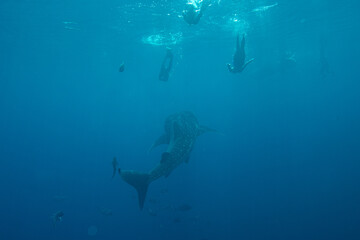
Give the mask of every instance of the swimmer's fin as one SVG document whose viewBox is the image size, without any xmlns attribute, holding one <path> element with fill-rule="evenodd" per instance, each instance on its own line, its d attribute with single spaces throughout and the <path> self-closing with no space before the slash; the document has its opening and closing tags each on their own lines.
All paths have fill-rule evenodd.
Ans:
<svg viewBox="0 0 360 240">
<path fill-rule="evenodd" d="M 248 64 L 249 64 L 254 61 L 255 58 L 253 58 L 249 60 L 243 65 L 242 70 L 244 70 Z"/>
</svg>

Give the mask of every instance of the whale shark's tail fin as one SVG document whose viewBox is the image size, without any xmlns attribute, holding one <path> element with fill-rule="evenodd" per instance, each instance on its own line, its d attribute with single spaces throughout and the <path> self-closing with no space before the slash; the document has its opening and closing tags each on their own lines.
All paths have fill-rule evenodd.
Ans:
<svg viewBox="0 0 360 240">
<path fill-rule="evenodd" d="M 134 187 L 137 191 L 138 192 L 139 206 L 142 211 L 144 204 L 144 203 L 146 196 L 148 187 L 150 183 L 149 178 L 149 174 L 136 172 L 134 171 L 121 171 L 119 168 L 119 172 L 123 180 Z"/>
</svg>

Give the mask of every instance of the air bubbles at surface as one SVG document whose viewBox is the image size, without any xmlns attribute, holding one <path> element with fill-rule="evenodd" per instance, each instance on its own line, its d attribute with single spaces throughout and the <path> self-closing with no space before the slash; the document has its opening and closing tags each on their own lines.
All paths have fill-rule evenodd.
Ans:
<svg viewBox="0 0 360 240">
<path fill-rule="evenodd" d="M 148 35 L 150 36 L 145 36 L 142 38 L 142 42 L 146 44 L 154 45 L 159 46 L 168 46 L 175 45 L 182 41 L 182 33 L 180 32 L 175 33 L 167 32 L 161 32 L 157 34 Z"/>
</svg>

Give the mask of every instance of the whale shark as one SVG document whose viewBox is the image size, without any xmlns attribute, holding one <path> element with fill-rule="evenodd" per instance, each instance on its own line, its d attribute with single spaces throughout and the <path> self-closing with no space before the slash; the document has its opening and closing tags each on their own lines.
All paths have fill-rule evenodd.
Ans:
<svg viewBox="0 0 360 240">
<path fill-rule="evenodd" d="M 165 133 L 158 138 L 151 147 L 150 150 L 162 144 L 168 144 L 167 150 L 162 154 L 161 159 L 158 165 L 148 173 L 144 173 L 131 170 L 121 170 L 119 167 L 119 173 L 122 179 L 136 189 L 138 194 L 139 206 L 142 211 L 149 184 L 154 181 L 162 177 L 168 177 L 174 169 L 178 167 L 183 162 L 187 163 L 189 160 L 190 154 L 193 149 L 197 137 L 206 132 L 215 131 L 215 130 L 208 127 L 199 125 L 198 120 L 192 112 L 185 111 L 179 113 L 173 114 L 167 117 L 164 125 Z"/>
</svg>

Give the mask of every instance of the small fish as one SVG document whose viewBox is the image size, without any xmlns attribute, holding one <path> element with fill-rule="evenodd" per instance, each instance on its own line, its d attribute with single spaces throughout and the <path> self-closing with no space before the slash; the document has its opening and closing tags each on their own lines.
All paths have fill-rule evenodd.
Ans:
<svg viewBox="0 0 360 240">
<path fill-rule="evenodd" d="M 112 163 L 113 169 L 113 173 L 112 177 L 113 179 L 116 174 L 118 163 L 115 157 L 114 156 Z"/>
<path fill-rule="evenodd" d="M 193 208 L 189 205 L 187 204 L 183 204 L 181 205 L 180 206 L 176 208 L 176 210 L 184 212 L 189 211 Z"/>
<path fill-rule="evenodd" d="M 104 207 L 100 208 L 100 211 L 102 215 L 107 216 L 112 216 L 113 215 L 113 211 L 111 209 L 103 208 Z"/>
<path fill-rule="evenodd" d="M 53 222 L 53 223 L 54 228 L 57 222 L 61 222 L 62 220 L 62 218 L 64 215 L 63 211 L 59 211 L 55 213 L 54 213 L 51 218 L 52 218 Z"/>
<path fill-rule="evenodd" d="M 162 206 L 161 209 L 167 211 L 174 211 L 175 209 L 175 207 L 173 205 L 169 204 Z"/>
<path fill-rule="evenodd" d="M 157 212 L 150 208 L 148 208 L 148 212 L 150 216 L 157 216 Z"/>
<path fill-rule="evenodd" d="M 119 72 L 124 72 L 125 68 L 125 63 L 123 62 L 120 66 L 119 68 Z"/>
</svg>

